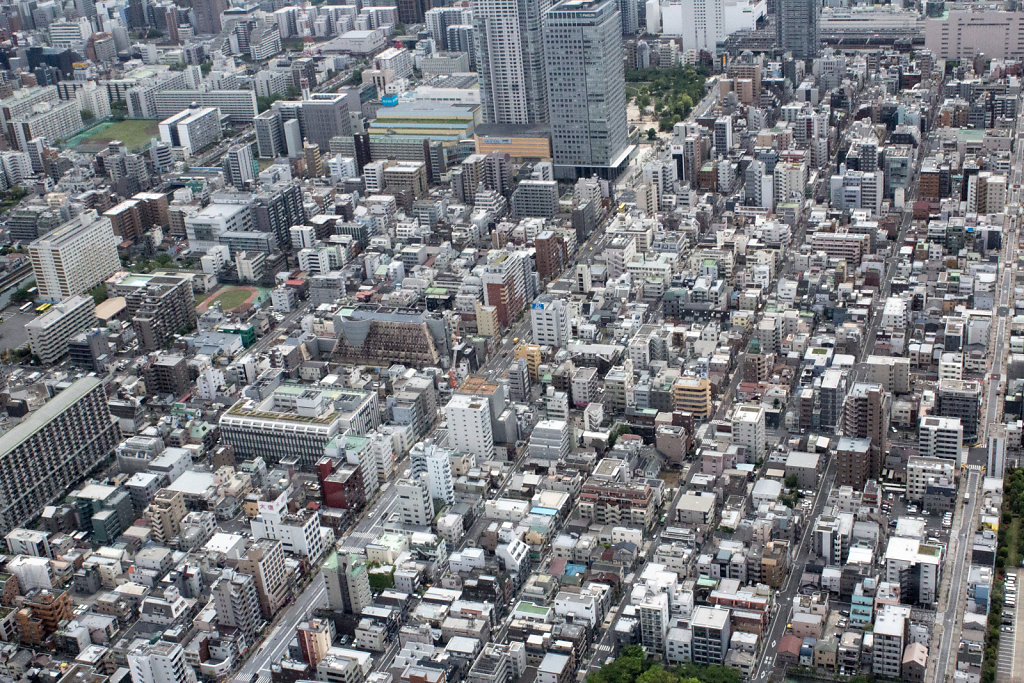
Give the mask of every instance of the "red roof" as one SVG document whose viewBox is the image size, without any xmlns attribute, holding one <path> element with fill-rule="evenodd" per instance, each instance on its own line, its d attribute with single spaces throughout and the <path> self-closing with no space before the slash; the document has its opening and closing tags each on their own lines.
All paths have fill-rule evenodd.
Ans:
<svg viewBox="0 0 1024 683">
<path fill-rule="evenodd" d="M 798 658 L 802 645 L 802 640 L 798 637 L 792 634 L 788 634 L 783 636 L 779 643 L 778 650 L 778 654 L 788 653 Z"/>
</svg>

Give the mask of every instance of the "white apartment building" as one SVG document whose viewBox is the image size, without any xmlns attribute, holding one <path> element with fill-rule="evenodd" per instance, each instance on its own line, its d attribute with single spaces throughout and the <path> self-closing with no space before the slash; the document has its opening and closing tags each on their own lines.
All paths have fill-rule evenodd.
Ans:
<svg viewBox="0 0 1024 683">
<path fill-rule="evenodd" d="M 535 426 L 530 436 L 529 443 L 529 453 L 532 460 L 551 462 L 561 462 L 569 453 L 571 446 L 570 442 L 569 425 L 565 420 L 540 420 Z"/>
<path fill-rule="evenodd" d="M 929 483 L 943 479 L 952 481 L 955 473 L 955 461 L 946 458 L 911 456 L 908 460 L 907 467 L 906 492 L 908 501 L 919 502 L 923 499 Z"/>
<path fill-rule="evenodd" d="M 45 102 L 38 104 L 32 111 L 11 121 L 10 127 L 14 134 L 12 142 L 16 142 L 18 149 L 29 152 L 29 141 L 39 138 L 49 145 L 59 140 L 65 140 L 82 130 L 84 126 L 77 99 L 55 104 Z"/>
<path fill-rule="evenodd" d="M 797 201 L 802 202 L 805 196 L 808 172 L 806 163 L 802 162 L 780 161 L 775 167 L 773 174 L 773 181 L 774 200 L 776 207 L 779 203 Z"/>
<path fill-rule="evenodd" d="M 448 504 L 454 503 L 454 481 L 452 473 L 451 460 L 452 451 L 440 447 L 435 444 L 419 442 L 409 451 L 411 473 L 414 478 L 422 473 L 426 474 L 428 489 L 433 500 L 441 500 Z"/>
<path fill-rule="evenodd" d="M 905 329 L 908 323 L 907 310 L 907 301 L 901 297 L 891 296 L 886 299 L 882 312 L 881 327 L 891 332 Z"/>
<path fill-rule="evenodd" d="M 949 351 L 942 353 L 939 359 L 938 368 L 938 376 L 939 380 L 963 380 L 964 360 L 962 353 Z"/>
<path fill-rule="evenodd" d="M 433 516 L 433 505 L 425 475 L 421 475 L 417 480 L 402 480 L 396 484 L 396 492 L 398 503 L 398 513 L 400 521 L 404 524 L 410 526 L 429 527 Z"/>
<path fill-rule="evenodd" d="M 287 505 L 289 500 L 288 490 L 284 490 L 275 499 L 268 501 L 262 500 L 258 501 L 258 515 L 250 522 L 254 539 L 265 539 L 279 540 L 284 550 L 294 555 L 308 558 L 311 564 L 315 565 L 323 555 L 325 547 L 320 525 L 319 516 L 315 511 L 304 509 L 297 513 L 289 513 Z"/>
<path fill-rule="evenodd" d="M 909 379 L 910 375 L 910 359 L 906 357 L 900 357 L 871 355 L 865 360 L 866 372 L 865 381 L 882 384 L 883 388 L 890 393 L 897 394 L 909 393 L 910 387 Z"/>
<path fill-rule="evenodd" d="M 944 550 L 939 546 L 923 543 L 918 539 L 891 536 L 885 554 L 885 580 L 902 586 L 901 601 L 906 604 L 914 604 L 933 605 L 937 600 Z"/>
<path fill-rule="evenodd" d="M 475 455 L 478 461 L 489 460 L 494 457 L 494 440 L 491 426 L 489 402 L 486 397 L 463 394 L 455 394 L 443 410 L 448 423 L 449 444 L 456 452 Z"/>
<path fill-rule="evenodd" d="M 922 457 L 947 459 L 955 464 L 960 464 L 963 439 L 963 428 L 960 418 L 928 416 L 921 419 L 919 429 L 919 452 Z"/>
<path fill-rule="evenodd" d="M 558 299 L 546 294 L 535 299 L 530 308 L 531 320 L 534 342 L 539 345 L 561 348 L 567 345 L 571 337 L 571 321 L 572 309 L 565 299 Z"/>
<path fill-rule="evenodd" d="M 90 326 L 95 319 L 95 300 L 89 295 L 78 295 L 67 299 L 55 305 L 44 314 L 29 321 L 25 326 L 31 352 L 44 363 L 54 363 L 67 353 L 68 340 L 80 331 Z"/>
<path fill-rule="evenodd" d="M 81 110 L 87 110 L 93 113 L 95 120 L 101 120 L 111 115 L 111 108 L 109 96 L 106 88 L 101 87 L 94 81 L 88 81 L 82 87 L 75 90 L 75 96 Z"/>
<path fill-rule="evenodd" d="M 64 225 L 29 244 L 29 253 L 40 299 L 51 302 L 56 302 L 85 293 L 119 270 L 121 266 L 116 247 L 116 241 L 110 219 L 100 215 L 94 209 L 88 209 Z"/>
<path fill-rule="evenodd" d="M 135 683 L 196 683 L 197 678 L 193 669 L 185 662 L 184 651 L 180 644 L 160 640 L 155 643 L 145 643 L 131 649 L 127 656 L 131 679 Z"/>
<path fill-rule="evenodd" d="M 755 462 L 764 456 L 766 440 L 765 429 L 765 416 L 764 409 L 759 405 L 745 405 L 736 407 L 733 416 L 733 424 L 732 443 L 746 450 L 748 462 Z"/>
<path fill-rule="evenodd" d="M 184 221 L 190 249 L 195 253 L 205 253 L 219 244 L 219 238 L 227 232 L 246 232 L 252 228 L 252 215 L 248 206 L 240 204 L 223 204 L 211 203 L 200 211 L 194 214 L 186 216 Z"/>
<path fill-rule="evenodd" d="M 641 637 L 641 643 L 648 652 L 659 654 L 665 652 L 665 640 L 669 627 L 670 610 L 667 592 L 657 591 L 645 585 L 639 585 L 634 588 L 631 600 L 635 606 L 640 621 Z"/>
<path fill-rule="evenodd" d="M 159 127 L 161 140 L 174 147 L 179 147 L 185 150 L 186 156 L 190 156 L 212 145 L 222 137 L 220 110 L 214 107 L 198 107 L 186 109 L 160 122 Z"/>
</svg>

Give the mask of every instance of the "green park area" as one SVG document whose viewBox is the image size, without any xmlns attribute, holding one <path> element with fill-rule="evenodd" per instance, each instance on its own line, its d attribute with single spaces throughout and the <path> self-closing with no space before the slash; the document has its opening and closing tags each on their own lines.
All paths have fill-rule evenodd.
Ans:
<svg viewBox="0 0 1024 683">
<path fill-rule="evenodd" d="M 704 97 L 705 89 L 706 73 L 691 66 L 664 69 L 649 68 L 645 69 L 627 69 L 626 74 L 626 87 L 627 97 L 634 100 L 641 111 L 652 105 L 662 133 L 670 131 L 675 123 L 686 118 L 694 106 Z"/>
</svg>

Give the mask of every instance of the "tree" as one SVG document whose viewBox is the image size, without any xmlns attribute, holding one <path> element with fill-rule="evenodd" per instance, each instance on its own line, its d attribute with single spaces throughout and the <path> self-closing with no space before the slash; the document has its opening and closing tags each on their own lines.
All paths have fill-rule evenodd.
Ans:
<svg viewBox="0 0 1024 683">
<path fill-rule="evenodd" d="M 738 671 L 724 666 L 702 666 L 691 663 L 668 669 L 647 656 L 639 645 L 631 645 L 624 648 L 618 658 L 587 677 L 587 683 L 740 683 L 741 677 Z"/>
<path fill-rule="evenodd" d="M 88 109 L 84 109 L 80 112 L 83 122 L 87 123 L 93 121 L 95 117 L 94 113 Z"/>
<path fill-rule="evenodd" d="M 270 108 L 273 102 L 285 99 L 280 93 L 276 93 L 267 97 L 257 97 L 257 103 L 258 111 L 262 113 Z"/>
<path fill-rule="evenodd" d="M 127 116 L 128 111 L 127 102 L 124 100 L 115 100 L 111 105 L 112 118 L 116 121 L 124 120 Z"/>
<path fill-rule="evenodd" d="M 184 71 L 187 66 L 184 62 L 177 62 L 170 65 L 169 69 L 173 71 Z"/>
<path fill-rule="evenodd" d="M 286 97 L 289 99 L 294 99 L 298 98 L 301 94 L 301 92 L 297 86 L 293 85 L 288 85 L 286 92 Z"/>
<path fill-rule="evenodd" d="M 795 489 L 798 484 L 798 479 L 796 474 L 790 474 L 785 477 L 784 482 L 785 486 L 790 489 Z"/>
<path fill-rule="evenodd" d="M 108 295 L 105 283 L 101 283 L 89 290 L 89 294 L 94 298 L 94 302 L 98 305 L 107 299 Z"/>
<path fill-rule="evenodd" d="M 637 107 L 641 110 L 641 114 L 651 103 L 651 97 L 647 94 L 642 92 L 636 96 L 635 100 Z"/>
<path fill-rule="evenodd" d="M 30 300 L 29 290 L 36 286 L 36 282 L 32 281 L 11 294 L 10 301 L 16 304 L 22 304 Z"/>
<path fill-rule="evenodd" d="M 207 75 L 211 72 L 213 65 L 212 61 L 208 60 L 200 63 L 200 68 L 203 75 Z"/>
<path fill-rule="evenodd" d="M 647 130 L 647 136 L 648 140 L 652 141 L 656 139 L 657 135 L 657 133 L 656 129 L 652 127 Z"/>
<path fill-rule="evenodd" d="M 613 447 L 621 435 L 631 433 L 631 428 L 627 425 L 620 425 L 610 434 L 608 445 L 609 449 Z"/>
<path fill-rule="evenodd" d="M 393 566 L 389 572 L 383 572 L 379 571 L 369 572 L 368 575 L 370 586 L 373 591 L 378 592 L 394 587 L 394 569 Z"/>
</svg>

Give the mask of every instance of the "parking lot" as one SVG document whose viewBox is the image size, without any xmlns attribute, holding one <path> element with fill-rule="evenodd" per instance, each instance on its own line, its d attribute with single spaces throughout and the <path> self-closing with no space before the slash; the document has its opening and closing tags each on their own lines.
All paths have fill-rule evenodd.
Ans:
<svg viewBox="0 0 1024 683">
<path fill-rule="evenodd" d="M 27 343 L 27 336 L 23 327 L 37 316 L 33 311 L 25 313 L 19 312 L 17 306 L 12 305 L 0 312 L 4 319 L 0 326 L 0 348 L 7 349 L 17 348 Z"/>
<path fill-rule="evenodd" d="M 948 544 L 950 529 L 943 525 L 944 513 L 936 511 L 934 512 L 920 509 L 919 505 L 909 504 L 897 494 L 886 494 L 883 500 L 883 505 L 889 505 L 890 509 L 886 514 L 893 520 L 903 517 L 916 519 L 925 523 L 928 537 L 937 539 L 941 544 Z"/>
<path fill-rule="evenodd" d="M 1015 679 L 1013 675 L 1015 670 L 1019 672 L 1024 670 L 1016 660 L 1018 650 L 1024 658 L 1024 643 L 1018 643 L 1020 630 L 1019 626 L 1021 619 L 1018 607 L 1011 604 L 1018 598 L 1019 584 L 1019 570 L 1011 569 L 1007 571 L 1005 587 L 1005 597 L 1003 609 L 1004 623 L 1000 626 L 1001 630 L 996 671 L 997 679 L 1002 681 L 1021 680 L 1020 674 Z M 1007 619 L 1008 611 L 1013 611 L 1013 619 Z"/>
</svg>

